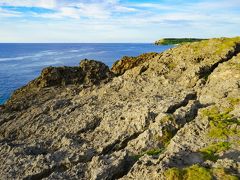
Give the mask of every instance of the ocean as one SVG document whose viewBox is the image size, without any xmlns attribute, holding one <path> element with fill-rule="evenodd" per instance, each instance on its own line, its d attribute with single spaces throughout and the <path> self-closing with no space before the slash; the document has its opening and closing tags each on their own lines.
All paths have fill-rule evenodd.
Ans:
<svg viewBox="0 0 240 180">
<path fill-rule="evenodd" d="M 124 56 L 136 56 L 148 52 L 162 52 L 174 46 L 157 46 L 153 44 L 137 43 L 108 43 L 92 44 L 94 43 L 86 44 L 35 44 L 8 44 L 4 43 L 0 45 L 0 104 L 3 104 L 10 96 L 13 91 L 27 84 L 29 81 L 34 79 L 40 75 L 41 71 L 44 67 L 53 66 L 78 66 L 81 59 L 92 59 L 104 62 L 106 64 L 111 67 L 114 62 Z"/>
</svg>

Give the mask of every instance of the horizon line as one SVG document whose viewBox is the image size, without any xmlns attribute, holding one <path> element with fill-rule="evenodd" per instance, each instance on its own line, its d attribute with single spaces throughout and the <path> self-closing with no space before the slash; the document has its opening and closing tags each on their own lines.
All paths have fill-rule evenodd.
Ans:
<svg viewBox="0 0 240 180">
<path fill-rule="evenodd" d="M 154 42 L 0 42 L 0 44 L 154 44 Z"/>
</svg>

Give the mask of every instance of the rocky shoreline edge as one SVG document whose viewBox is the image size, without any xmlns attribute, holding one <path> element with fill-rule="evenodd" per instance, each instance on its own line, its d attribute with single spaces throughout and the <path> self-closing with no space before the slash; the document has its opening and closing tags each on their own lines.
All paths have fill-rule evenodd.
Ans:
<svg viewBox="0 0 240 180">
<path fill-rule="evenodd" d="M 191 179 L 239 179 L 240 175 L 240 70 L 240 37 L 234 38 L 220 38 L 191 43 L 187 43 L 161 53 L 148 53 L 135 57 L 124 57 L 115 63 L 111 69 L 101 62 L 90 60 L 83 60 L 78 67 L 50 67 L 43 70 L 40 76 L 15 92 L 12 96 L 0 109 L 0 177 L 4 179 L 162 179 L 172 180 Z"/>
</svg>

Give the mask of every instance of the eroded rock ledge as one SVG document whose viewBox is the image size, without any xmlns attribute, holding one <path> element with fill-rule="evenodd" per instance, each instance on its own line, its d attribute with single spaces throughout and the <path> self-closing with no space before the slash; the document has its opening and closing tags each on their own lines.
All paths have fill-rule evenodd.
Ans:
<svg viewBox="0 0 240 180">
<path fill-rule="evenodd" d="M 15 92 L 11 98 L 0 110 L 0 178 L 5 179 L 178 179 L 197 178 L 208 179 L 238 179 L 240 175 L 240 150 L 239 145 L 240 129 L 240 38 L 220 38 L 185 44 L 161 53 L 149 53 L 136 57 L 126 57 L 115 63 L 111 70 L 101 62 L 85 60 L 81 62 L 79 67 L 45 68 L 41 76 Z"/>
</svg>

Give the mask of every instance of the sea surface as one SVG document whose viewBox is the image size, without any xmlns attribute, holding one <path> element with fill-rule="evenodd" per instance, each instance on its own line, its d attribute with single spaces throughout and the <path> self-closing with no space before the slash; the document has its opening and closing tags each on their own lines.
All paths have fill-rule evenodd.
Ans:
<svg viewBox="0 0 240 180">
<path fill-rule="evenodd" d="M 53 66 L 78 66 L 80 60 L 85 58 L 90 59 L 98 60 L 103 62 L 111 67 L 114 62 L 124 56 L 136 56 L 148 52 L 161 52 L 167 50 L 173 46 L 157 46 L 153 44 L 149 44 L 139 43 L 135 44 L 125 43 L 118 43 L 110 44 L 112 43 L 102 44 L 35 44 L 5 44 L 0 44 L 0 104 L 3 104 L 10 96 L 13 91 L 21 87 L 40 75 L 41 71 L 44 67 Z"/>
</svg>

